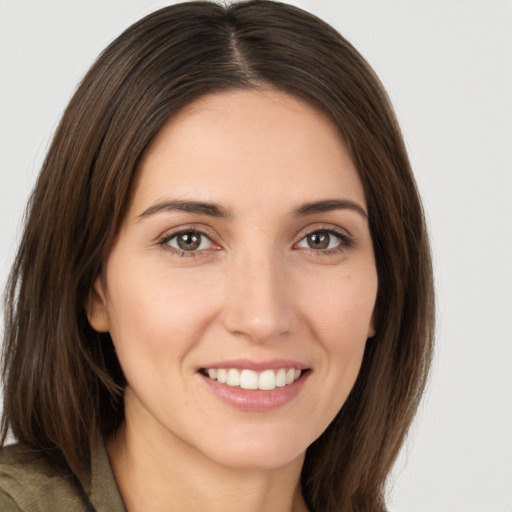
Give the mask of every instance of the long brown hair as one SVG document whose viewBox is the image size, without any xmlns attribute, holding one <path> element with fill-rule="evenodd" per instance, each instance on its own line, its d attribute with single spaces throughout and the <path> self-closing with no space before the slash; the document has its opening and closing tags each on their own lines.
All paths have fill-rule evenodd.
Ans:
<svg viewBox="0 0 512 512">
<path fill-rule="evenodd" d="M 240 88 L 273 87 L 304 99 L 333 118 L 347 144 L 364 186 L 375 253 L 379 284 L 375 313 L 376 337 L 368 340 L 361 371 L 346 404 L 321 437 L 308 448 L 302 475 L 302 490 L 311 511 L 384 511 L 384 484 L 416 410 L 425 385 L 431 359 L 434 310 L 431 262 L 422 208 L 400 131 L 385 91 L 369 66 L 353 47 L 329 25 L 298 8 L 272 1 L 255 0 L 222 6 L 209 2 L 188 2 L 161 9 L 131 26 L 102 53 L 78 88 L 59 125 L 28 206 L 25 229 L 6 291 L 3 369 L 4 388 L 3 443 L 9 430 L 27 447 L 43 452 L 55 463 L 84 481 L 89 470 L 91 439 L 111 436 L 123 420 L 123 389 L 125 382 L 109 335 L 96 333 L 88 323 L 83 306 L 115 239 L 126 205 L 130 186 L 142 153 L 162 125 L 183 107 L 205 93 Z"/>
</svg>

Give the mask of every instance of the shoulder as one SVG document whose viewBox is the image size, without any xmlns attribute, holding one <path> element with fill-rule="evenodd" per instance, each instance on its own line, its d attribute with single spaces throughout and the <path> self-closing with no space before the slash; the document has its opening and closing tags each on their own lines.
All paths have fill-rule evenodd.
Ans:
<svg viewBox="0 0 512 512">
<path fill-rule="evenodd" d="M 45 457 L 24 448 L 18 444 L 14 444 L 0 449 L 0 510 L 4 512 L 86 512 L 91 510 L 88 499 L 81 487 L 72 480 L 50 464 Z"/>
</svg>

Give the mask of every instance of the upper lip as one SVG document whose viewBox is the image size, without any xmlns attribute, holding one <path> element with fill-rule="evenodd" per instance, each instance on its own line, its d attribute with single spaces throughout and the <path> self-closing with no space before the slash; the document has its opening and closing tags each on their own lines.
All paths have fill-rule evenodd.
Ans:
<svg viewBox="0 0 512 512">
<path fill-rule="evenodd" d="M 310 368 L 308 365 L 298 361 L 289 359 L 273 359 L 258 361 L 251 359 L 232 359 L 228 360 L 217 361 L 203 365 L 198 369 L 225 368 L 232 368 L 241 370 L 248 369 L 255 371 L 262 371 L 270 369 L 279 369 L 283 368 L 287 369 L 292 368 L 301 370 L 305 370 Z"/>
</svg>

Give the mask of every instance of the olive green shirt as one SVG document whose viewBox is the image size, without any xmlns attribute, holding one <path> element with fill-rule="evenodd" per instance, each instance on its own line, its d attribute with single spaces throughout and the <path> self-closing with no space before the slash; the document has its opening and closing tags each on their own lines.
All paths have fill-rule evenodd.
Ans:
<svg viewBox="0 0 512 512">
<path fill-rule="evenodd" d="M 0 512 L 126 512 L 118 489 L 115 480 L 104 444 L 101 444 L 92 454 L 90 490 L 86 492 L 81 485 L 72 481 L 64 476 L 44 458 L 25 451 L 18 445 L 7 446 L 0 450 Z"/>
</svg>

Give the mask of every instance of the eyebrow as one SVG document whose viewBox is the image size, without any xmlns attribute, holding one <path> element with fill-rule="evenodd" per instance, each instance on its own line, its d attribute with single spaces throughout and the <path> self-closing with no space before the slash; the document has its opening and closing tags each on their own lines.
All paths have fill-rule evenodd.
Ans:
<svg viewBox="0 0 512 512">
<path fill-rule="evenodd" d="M 297 209 L 295 212 L 295 217 L 301 217 L 319 213 L 329 212 L 329 211 L 346 209 L 351 210 L 359 214 L 367 221 L 368 219 L 368 215 L 364 208 L 357 203 L 353 201 L 345 199 L 329 199 L 315 202 L 306 203 Z"/>
<path fill-rule="evenodd" d="M 231 217 L 230 212 L 222 206 L 215 203 L 198 201 L 178 200 L 170 200 L 156 203 L 142 212 L 138 217 L 140 219 L 162 212 L 166 212 L 181 211 L 221 218 L 226 218 Z"/>
<path fill-rule="evenodd" d="M 228 218 L 232 217 L 231 213 L 225 208 L 217 203 L 210 202 L 183 200 L 169 200 L 156 203 L 139 214 L 138 218 L 142 219 L 161 212 L 166 212 L 181 211 L 219 218 Z M 327 200 L 317 201 L 304 204 L 294 211 L 294 216 L 300 217 L 337 210 L 348 209 L 354 211 L 360 215 L 366 220 L 368 220 L 368 215 L 362 206 L 353 201 L 344 199 L 329 199 Z"/>
</svg>

